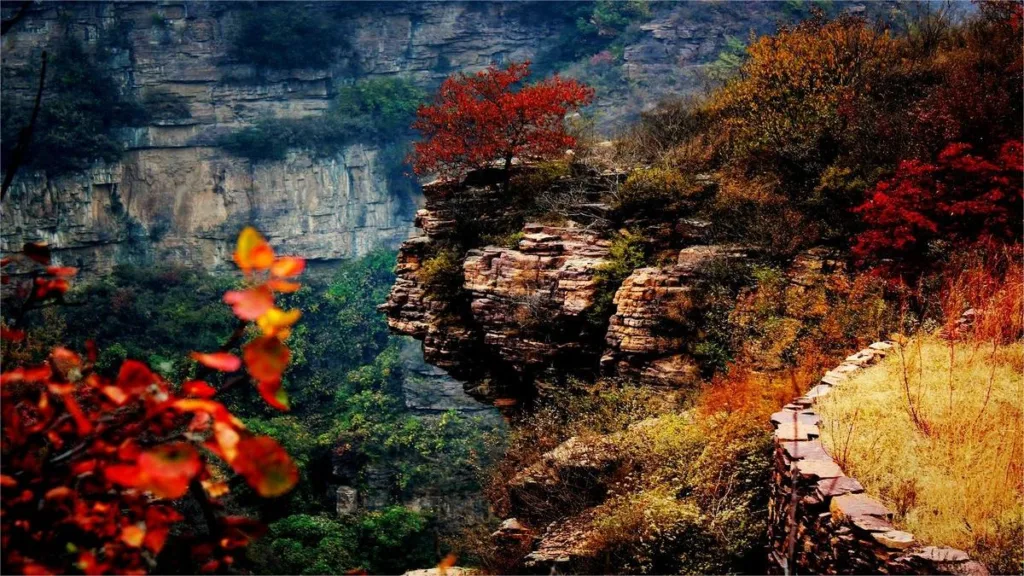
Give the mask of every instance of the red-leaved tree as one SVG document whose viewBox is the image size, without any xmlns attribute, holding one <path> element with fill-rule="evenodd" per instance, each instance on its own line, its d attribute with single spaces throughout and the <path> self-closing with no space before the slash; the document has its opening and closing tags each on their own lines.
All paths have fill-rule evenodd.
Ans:
<svg viewBox="0 0 1024 576">
<path fill-rule="evenodd" d="M 192 353 L 199 365 L 194 379 L 177 385 L 167 382 L 142 362 L 126 359 L 113 379 L 95 372 L 96 348 L 89 342 L 83 355 L 63 347 L 54 348 L 42 365 L 12 366 L 5 362 L 0 373 L 2 424 L 2 468 L 0 472 L 0 523 L 4 573 L 141 573 L 153 568 L 184 508 L 177 503 L 187 496 L 199 503 L 206 525 L 199 530 L 178 530 L 195 565 L 203 572 L 224 572 L 233 562 L 235 553 L 260 531 L 260 525 L 248 518 L 226 515 L 220 500 L 228 491 L 227 474 L 233 470 L 264 498 L 286 494 L 298 480 L 298 470 L 282 447 L 271 437 L 254 435 L 215 398 L 225 389 L 252 380 L 259 393 L 276 409 L 288 409 L 280 379 L 291 358 L 285 342 L 300 313 L 275 307 L 275 293 L 296 291 L 300 285 L 290 280 L 305 268 L 302 258 L 276 257 L 267 241 L 251 227 L 241 233 L 234 259 L 247 278 L 246 287 L 224 294 L 239 320 L 237 329 L 218 351 Z M 9 271 L 12 259 L 3 259 L 5 285 L 13 278 L 25 280 L 10 298 L 23 297 L 22 310 L 37 308 L 62 298 L 76 269 L 50 266 L 48 248 L 32 243 L 24 249 L 21 270 Z M 1 333 L 7 351 L 22 344 L 24 312 L 18 311 Z M 243 344 L 250 322 L 257 324 L 260 333 Z M 226 374 L 218 388 L 206 381 L 218 371 Z"/>
<path fill-rule="evenodd" d="M 949 144 L 938 156 L 934 163 L 915 160 L 901 162 L 894 178 L 878 183 L 866 202 L 854 210 L 862 217 L 867 229 L 857 237 L 853 252 L 863 263 L 880 264 L 894 274 L 917 271 L 943 256 L 938 252 L 957 250 L 981 242 L 1012 243 L 1021 241 L 1024 216 L 1024 149 L 1020 140 L 1005 141 L 993 159 L 972 154 L 971 146 L 958 143 Z"/>
<path fill-rule="evenodd" d="M 436 173 L 448 178 L 459 178 L 470 170 L 500 164 L 507 175 L 513 159 L 543 159 L 558 155 L 575 145 L 575 139 L 566 132 L 564 120 L 566 114 L 588 104 L 593 99 L 593 90 L 581 83 L 556 76 L 529 85 L 523 82 L 530 74 L 530 62 L 511 64 L 503 69 L 494 66 L 472 75 L 459 74 L 451 76 L 442 83 L 433 103 L 419 108 L 414 126 L 425 138 L 415 144 L 412 160 L 414 171 L 420 175 Z"/>
</svg>

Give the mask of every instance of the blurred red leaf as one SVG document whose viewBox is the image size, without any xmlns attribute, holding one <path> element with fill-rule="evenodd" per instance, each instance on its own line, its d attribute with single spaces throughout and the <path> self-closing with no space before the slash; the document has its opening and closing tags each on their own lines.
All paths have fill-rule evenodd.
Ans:
<svg viewBox="0 0 1024 576">
<path fill-rule="evenodd" d="M 233 354 L 225 352 L 206 353 L 192 352 L 191 357 L 200 363 L 215 370 L 226 372 L 233 372 L 237 370 L 241 367 L 241 359 Z"/>
<path fill-rule="evenodd" d="M 255 320 L 273 307 L 274 303 L 273 293 L 264 284 L 256 287 L 245 290 L 226 292 L 223 298 L 224 302 L 232 306 L 234 314 L 240 319 L 250 321 Z"/>
<path fill-rule="evenodd" d="M 248 372 L 259 381 L 270 381 L 279 380 L 282 374 L 286 368 L 290 358 L 290 351 L 281 341 L 276 338 L 268 336 L 263 336 L 253 340 L 243 347 L 243 354 Z"/>
</svg>

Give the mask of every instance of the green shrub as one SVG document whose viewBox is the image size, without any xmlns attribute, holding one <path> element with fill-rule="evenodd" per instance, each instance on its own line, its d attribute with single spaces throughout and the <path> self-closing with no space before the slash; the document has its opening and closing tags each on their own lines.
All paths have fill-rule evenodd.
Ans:
<svg viewBox="0 0 1024 576">
<path fill-rule="evenodd" d="M 588 314 L 589 321 L 596 326 L 601 327 L 605 326 L 615 309 L 613 301 L 616 292 L 622 283 L 634 270 L 647 264 L 650 248 L 647 241 L 641 234 L 624 230 L 613 239 L 610 248 L 607 262 L 599 267 L 595 274 L 597 289 L 594 299 L 594 304 Z"/>
<path fill-rule="evenodd" d="M 441 248 L 432 256 L 424 260 L 418 272 L 418 279 L 424 285 L 427 292 L 433 297 L 443 301 L 449 302 L 453 300 L 461 293 L 464 280 L 464 274 L 462 264 L 462 256 L 460 252 L 452 248 Z"/>
<path fill-rule="evenodd" d="M 641 214 L 661 214 L 678 210 L 692 197 L 699 188 L 692 178 L 687 177 L 677 170 L 670 168 L 653 167 L 633 170 L 613 199 L 613 208 L 625 217 Z"/>
<path fill-rule="evenodd" d="M 230 54 L 239 61 L 270 69 L 326 68 L 331 65 L 337 52 L 345 46 L 346 42 L 337 23 L 323 10 L 312 10 L 305 6 L 285 4 L 243 11 L 238 26 L 231 40 Z"/>
<path fill-rule="evenodd" d="M 289 516 L 270 524 L 267 535 L 253 544 L 248 552 L 249 559 L 255 566 L 257 573 L 284 574 L 341 574 L 360 569 L 372 573 L 396 574 L 412 568 L 436 563 L 437 559 L 434 549 L 435 539 L 428 531 L 428 521 L 419 513 L 400 507 L 390 507 L 380 511 L 367 512 L 350 519 L 334 519 L 323 516 L 300 514 Z"/>
</svg>

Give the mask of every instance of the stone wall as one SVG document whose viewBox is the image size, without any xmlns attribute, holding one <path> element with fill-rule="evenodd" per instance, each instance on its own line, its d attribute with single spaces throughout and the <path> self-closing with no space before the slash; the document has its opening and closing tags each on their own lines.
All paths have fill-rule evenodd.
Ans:
<svg viewBox="0 0 1024 576">
<path fill-rule="evenodd" d="M 864 493 L 864 487 L 854 478 L 848 477 L 823 447 L 819 437 L 820 417 L 814 409 L 816 400 L 884 357 L 894 346 L 891 342 L 877 342 L 848 358 L 841 364 L 824 375 L 818 384 L 770 417 L 774 426 L 775 464 L 769 507 L 769 569 L 775 573 L 802 574 L 988 574 L 988 570 L 961 550 L 938 546 L 922 546 L 910 533 L 896 529 L 892 523 L 893 513 L 881 503 Z"/>
</svg>

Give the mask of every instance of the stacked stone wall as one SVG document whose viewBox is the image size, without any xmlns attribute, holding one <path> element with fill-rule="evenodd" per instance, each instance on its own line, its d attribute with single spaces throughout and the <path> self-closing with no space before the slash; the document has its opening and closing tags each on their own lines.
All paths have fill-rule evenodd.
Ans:
<svg viewBox="0 0 1024 576">
<path fill-rule="evenodd" d="M 848 477 L 820 443 L 821 418 L 814 408 L 817 400 L 884 357 L 895 345 L 890 342 L 877 342 L 848 358 L 841 364 L 824 375 L 818 384 L 771 416 L 774 427 L 774 469 L 769 506 L 769 571 L 780 574 L 989 574 L 984 565 L 970 558 L 965 551 L 941 546 L 922 546 L 910 533 L 899 530 L 892 524 L 893 512 L 877 500 L 865 494 L 863 486 L 854 478 Z"/>
</svg>

